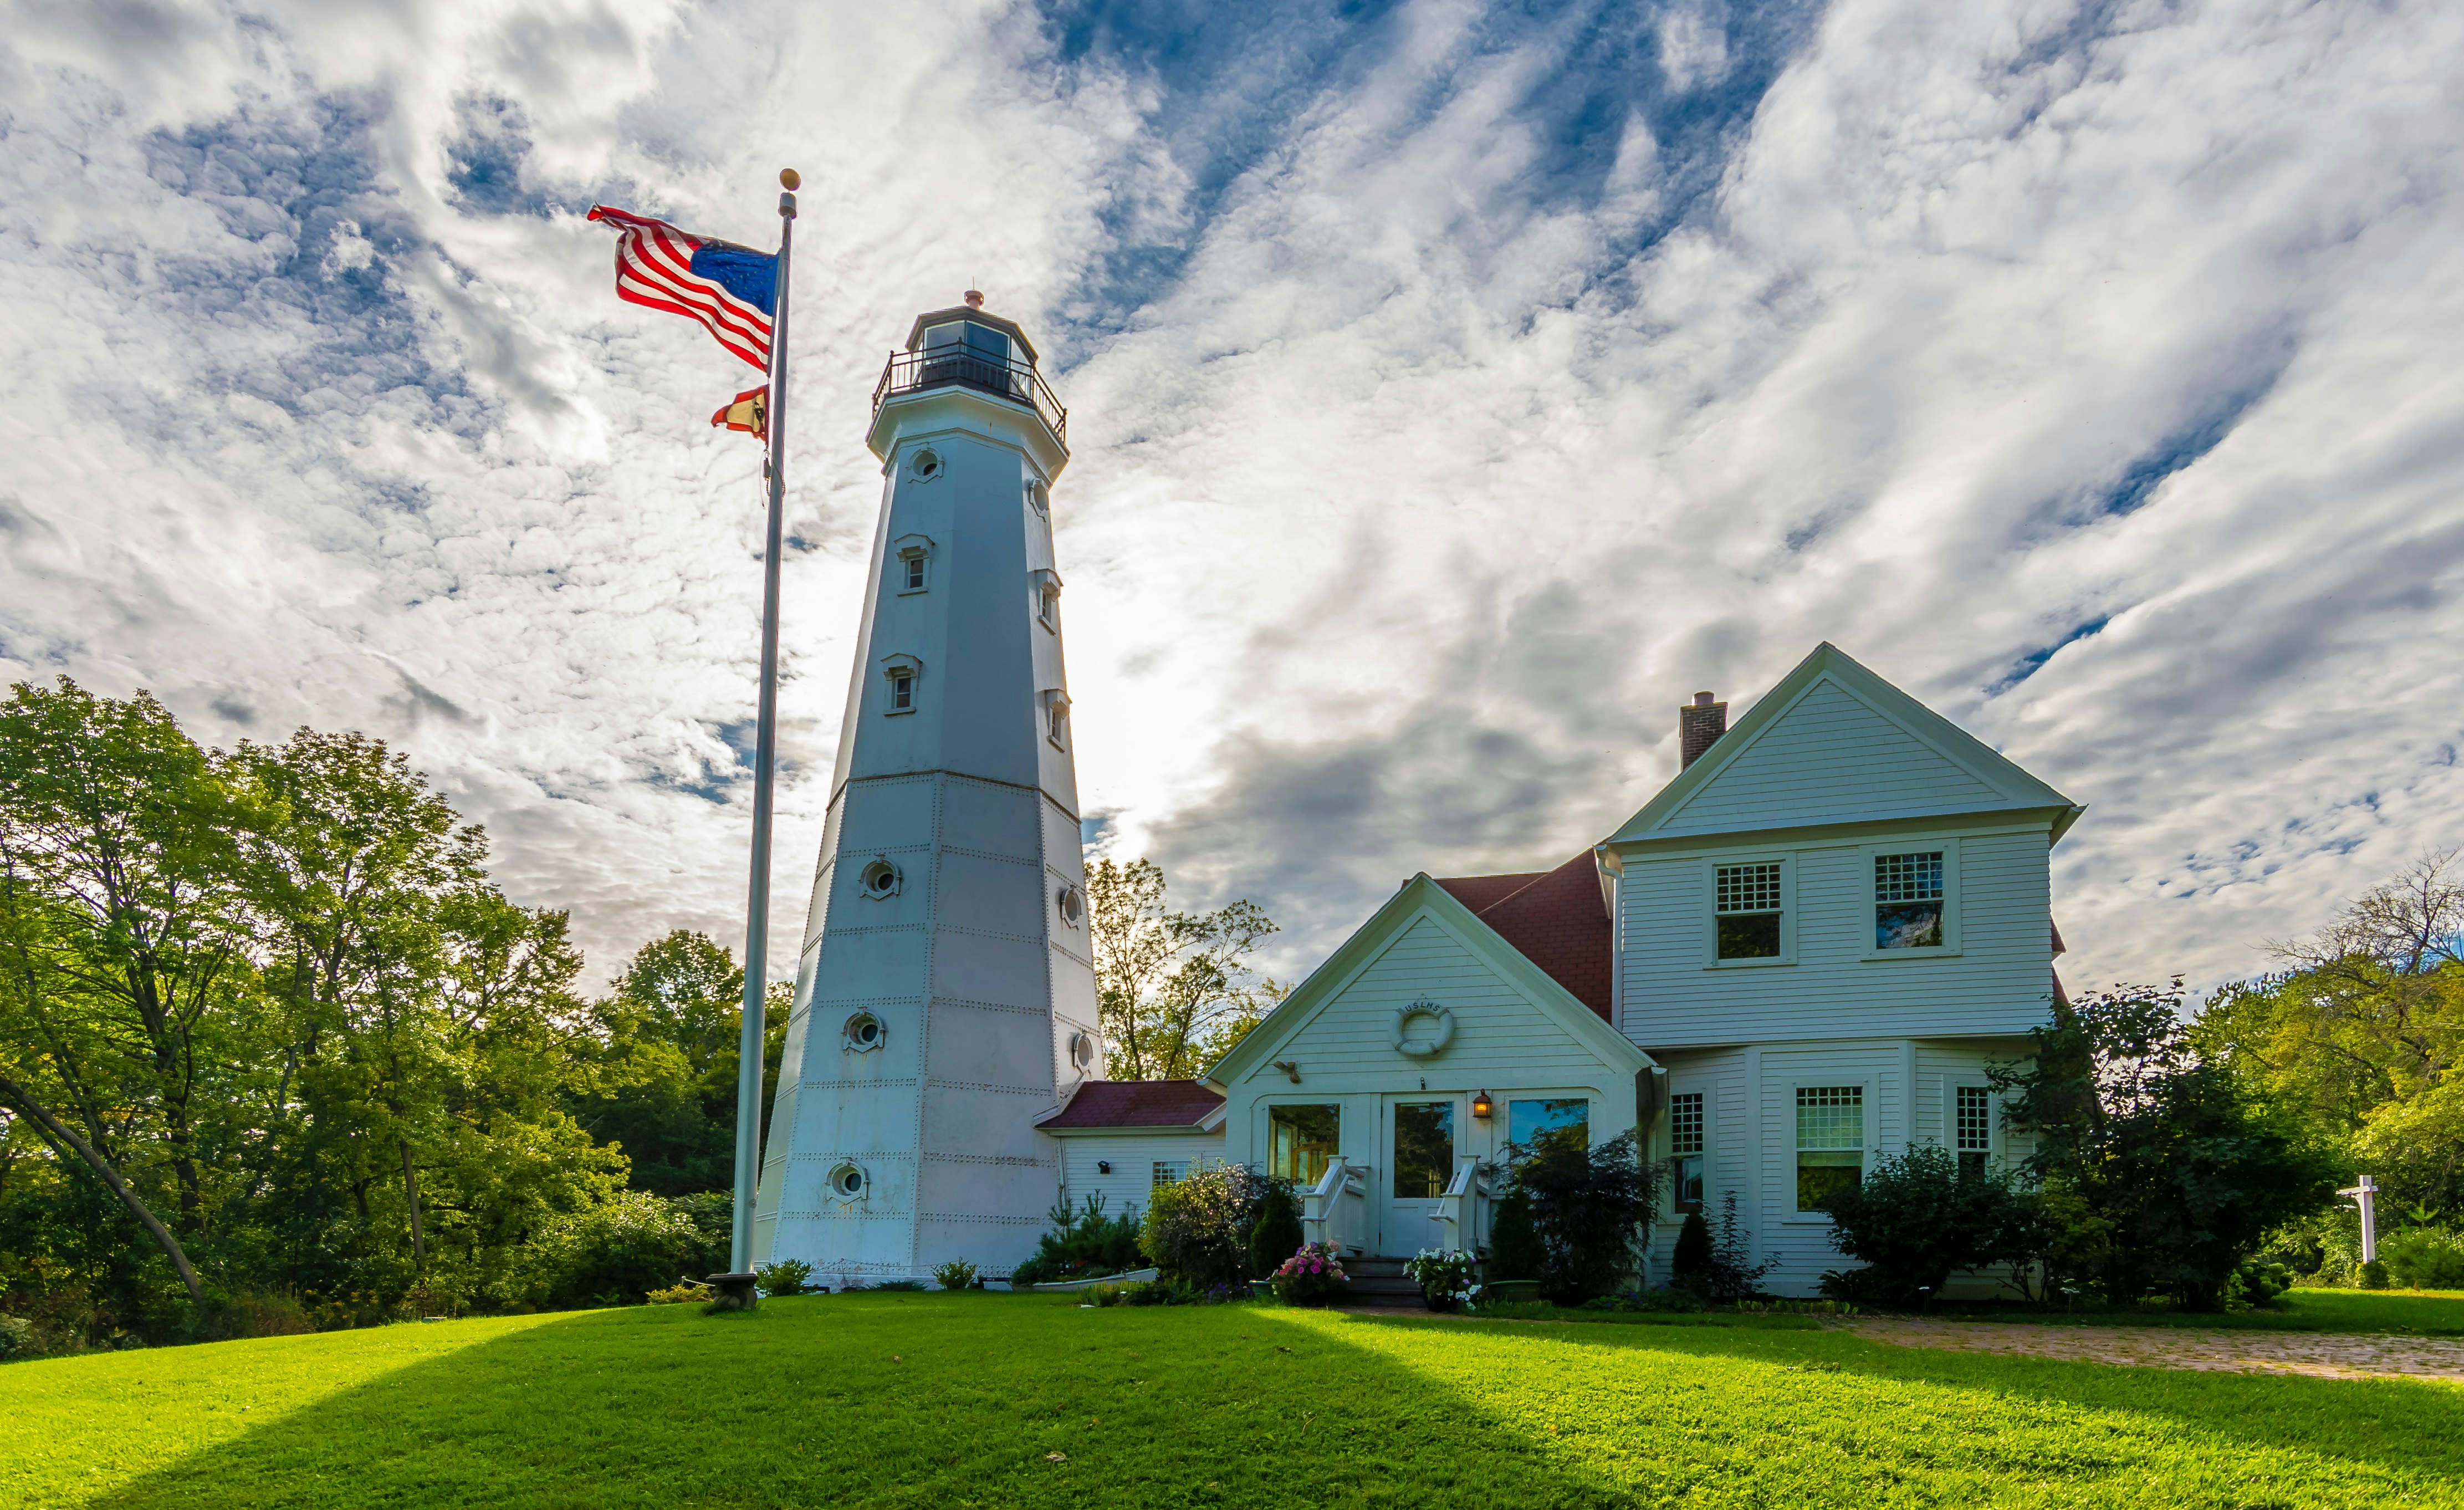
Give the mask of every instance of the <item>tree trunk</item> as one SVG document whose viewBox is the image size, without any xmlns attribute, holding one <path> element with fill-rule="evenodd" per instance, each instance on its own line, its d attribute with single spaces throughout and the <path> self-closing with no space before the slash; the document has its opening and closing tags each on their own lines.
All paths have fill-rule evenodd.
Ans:
<svg viewBox="0 0 2464 1510">
<path fill-rule="evenodd" d="M 411 1241 L 413 1248 L 415 1272 L 424 1283 L 425 1274 L 425 1246 L 419 1195 L 411 1147 L 406 1139 L 397 1139 L 401 1150 Z"/>
<path fill-rule="evenodd" d="M 150 1232 L 168 1256 L 194 1303 L 202 1305 L 206 1299 L 201 1285 L 180 1243 L 83 1137 L 37 1103 L 21 1085 L 5 1076 L 0 1076 L 0 1094 L 77 1154 Z"/>
</svg>

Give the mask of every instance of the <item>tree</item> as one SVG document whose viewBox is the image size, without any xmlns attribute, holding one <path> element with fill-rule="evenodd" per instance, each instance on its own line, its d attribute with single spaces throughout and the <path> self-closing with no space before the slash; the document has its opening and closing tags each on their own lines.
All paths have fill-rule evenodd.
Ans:
<svg viewBox="0 0 2464 1510">
<path fill-rule="evenodd" d="M 2319 1210 L 2332 1194 L 2332 1166 L 2325 1152 L 2256 1100 L 2226 1065 L 2198 1052 L 2183 1020 L 2179 979 L 2167 988 L 2123 987 L 2057 1008 L 2053 1024 L 2034 1031 L 2035 1057 L 1995 1073 L 1996 1086 L 2009 1094 L 2009 1125 L 2037 1140 L 2027 1169 L 2049 1188 L 2076 1197 L 2087 1219 L 2101 1225 L 2100 1281 L 2109 1301 L 2126 1304 L 2151 1293 L 2165 1293 L 2188 1310 L 2215 1309 L 2235 1268 L 2256 1251 L 2264 1234 L 2289 1218 Z"/>
<path fill-rule="evenodd" d="M 1845 1187 L 1825 1204 L 1834 1220 L 1829 1241 L 1842 1254 L 1864 1264 L 1835 1287 L 1852 1292 L 1844 1298 L 1913 1303 L 1925 1293 L 1939 1294 L 1952 1271 L 2007 1263 L 2025 1267 L 2038 1256 L 2033 1193 L 2014 1188 L 2007 1178 L 1995 1172 L 1963 1172 L 1951 1153 L 1935 1144 L 1919 1144 L 1899 1155 L 1879 1157 L 1859 1183 Z"/>
<path fill-rule="evenodd" d="M 1639 1269 L 1645 1225 L 1657 1204 L 1659 1166 L 1639 1159 L 1636 1135 L 1630 1131 L 1592 1147 L 1574 1127 L 1543 1132 L 1529 1149 L 1517 1149 L 1511 1176 L 1514 1189 L 1528 1199 L 1530 1224 L 1543 1251 L 1540 1277 L 1546 1298 L 1571 1306 L 1611 1292 Z"/>
<path fill-rule="evenodd" d="M 1244 899 L 1206 913 L 1183 913 L 1165 906 L 1165 875 L 1152 861 L 1141 858 L 1125 865 L 1104 858 L 1089 869 L 1087 882 L 1102 1026 L 1106 1038 L 1109 1075 L 1118 1079 L 1192 1078 L 1240 1040 L 1289 988 L 1256 971 L 1250 961 L 1258 944 L 1280 929 L 1259 907 Z"/>
</svg>

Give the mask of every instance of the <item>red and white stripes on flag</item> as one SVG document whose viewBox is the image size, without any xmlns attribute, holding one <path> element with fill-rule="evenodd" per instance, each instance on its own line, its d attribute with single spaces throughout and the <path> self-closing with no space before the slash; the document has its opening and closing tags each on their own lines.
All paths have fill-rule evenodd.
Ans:
<svg viewBox="0 0 2464 1510">
<path fill-rule="evenodd" d="M 695 319 L 729 351 L 758 368 L 769 369 L 777 258 L 730 243 L 690 234 L 667 222 L 599 205 L 590 211 L 588 220 L 608 222 L 621 232 L 616 252 L 616 290 L 621 300 Z"/>
</svg>

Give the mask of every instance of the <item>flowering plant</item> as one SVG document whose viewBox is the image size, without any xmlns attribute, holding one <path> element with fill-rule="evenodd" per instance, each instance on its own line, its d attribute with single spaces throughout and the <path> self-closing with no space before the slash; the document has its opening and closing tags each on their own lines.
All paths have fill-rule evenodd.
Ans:
<svg viewBox="0 0 2464 1510">
<path fill-rule="evenodd" d="M 1447 1311 L 1458 1310 L 1476 1289 L 1475 1274 L 1477 1261 L 1474 1255 L 1459 1250 L 1430 1248 L 1421 1250 L 1404 1265 L 1405 1273 L 1420 1287 L 1425 1302 L 1431 1310 Z"/>
<path fill-rule="evenodd" d="M 1341 1266 L 1334 1245 L 1330 1242 L 1304 1243 L 1270 1277 L 1277 1299 L 1291 1304 L 1316 1304 L 1351 1282 Z"/>
</svg>

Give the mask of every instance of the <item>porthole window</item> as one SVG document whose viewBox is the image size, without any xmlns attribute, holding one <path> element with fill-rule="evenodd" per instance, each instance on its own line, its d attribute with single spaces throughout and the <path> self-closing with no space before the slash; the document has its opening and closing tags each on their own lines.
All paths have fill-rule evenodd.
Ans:
<svg viewBox="0 0 2464 1510">
<path fill-rule="evenodd" d="M 1068 1056 L 1073 1067 L 1082 1073 L 1089 1071 L 1095 1062 L 1097 1047 L 1092 1033 L 1081 1032 L 1072 1034 L 1068 1043 Z"/>
<path fill-rule="evenodd" d="M 911 474 L 917 481 L 930 481 L 938 477 L 944 469 L 943 459 L 936 451 L 928 448 L 917 452 L 911 462 Z"/>
<path fill-rule="evenodd" d="M 1045 483 L 1040 479 L 1035 479 L 1028 482 L 1026 490 L 1028 500 L 1039 515 L 1048 515 L 1049 509 L 1048 490 Z"/>
<path fill-rule="evenodd" d="M 834 1200 L 844 1203 L 854 1203 L 866 1195 L 869 1181 L 866 1171 L 852 1161 L 845 1161 L 833 1166 L 826 1177 L 826 1193 Z"/>
<path fill-rule="evenodd" d="M 1056 902 L 1061 917 L 1066 923 L 1074 928 L 1082 925 L 1086 915 L 1086 899 L 1082 890 L 1072 885 L 1065 885 L 1056 893 Z"/>
<path fill-rule="evenodd" d="M 859 1011 L 848 1018 L 843 1028 L 843 1035 L 848 1052 L 861 1053 L 869 1052 L 882 1047 L 886 1033 L 885 1026 L 878 1017 L 868 1011 Z"/>
<path fill-rule="evenodd" d="M 875 899 L 887 899 L 899 893 L 903 880 L 903 874 L 895 863 L 885 857 L 876 857 L 866 865 L 859 875 L 859 884 L 865 895 Z"/>
</svg>

